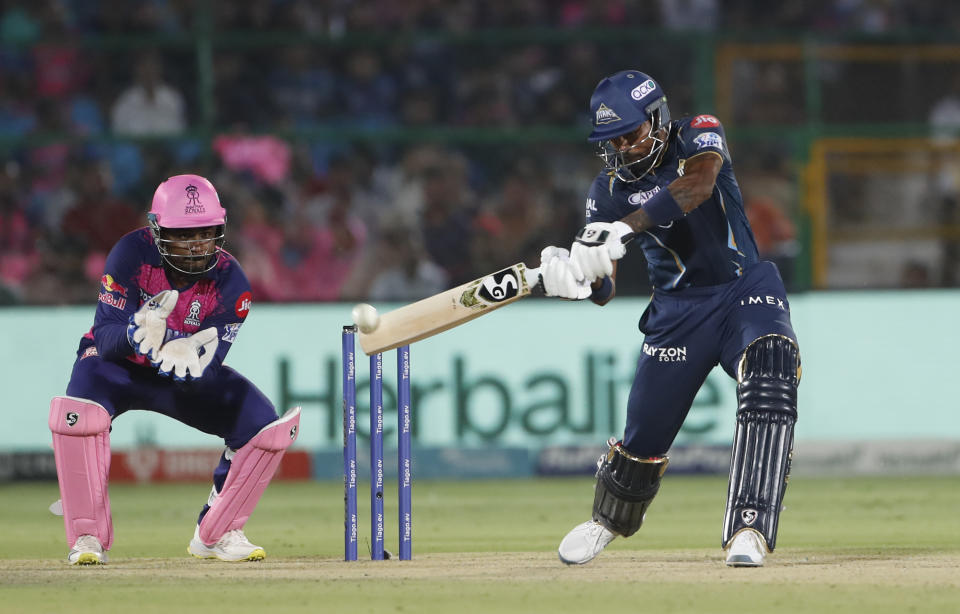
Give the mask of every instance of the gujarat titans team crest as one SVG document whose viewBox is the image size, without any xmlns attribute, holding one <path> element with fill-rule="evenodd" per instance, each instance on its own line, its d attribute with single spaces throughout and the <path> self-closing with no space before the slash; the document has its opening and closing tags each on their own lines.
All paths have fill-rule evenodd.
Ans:
<svg viewBox="0 0 960 614">
<path fill-rule="evenodd" d="M 184 212 L 186 214 L 201 214 L 205 212 L 204 207 L 199 198 L 199 191 L 197 187 L 191 184 L 186 187 L 185 189 L 187 201 Z"/>
</svg>

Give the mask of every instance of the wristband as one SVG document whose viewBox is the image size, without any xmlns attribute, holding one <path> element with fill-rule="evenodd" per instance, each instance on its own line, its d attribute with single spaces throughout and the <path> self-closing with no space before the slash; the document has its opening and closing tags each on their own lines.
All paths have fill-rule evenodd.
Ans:
<svg viewBox="0 0 960 614">
<path fill-rule="evenodd" d="M 613 289 L 613 282 L 609 276 L 605 276 L 602 280 L 601 286 L 593 290 L 590 296 L 591 300 L 600 302 L 604 302 L 611 296 Z"/>
<path fill-rule="evenodd" d="M 655 226 L 668 223 L 683 216 L 684 212 L 677 203 L 668 189 L 662 189 L 644 203 L 641 207 L 648 215 Z"/>
</svg>

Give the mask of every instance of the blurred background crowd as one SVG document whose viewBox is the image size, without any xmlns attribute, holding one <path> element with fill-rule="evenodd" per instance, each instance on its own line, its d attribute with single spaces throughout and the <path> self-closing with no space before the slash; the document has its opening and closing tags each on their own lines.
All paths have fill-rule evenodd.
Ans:
<svg viewBox="0 0 960 614">
<path fill-rule="evenodd" d="M 674 115 L 716 112 L 727 128 L 733 159 L 763 256 L 779 261 L 790 288 L 953 286 L 960 270 L 955 139 L 960 131 L 960 4 L 928 0 L 832 0 L 768 3 L 751 0 L 246 0 L 242 2 L 171 0 L 0 0 L 0 304 L 66 304 L 92 301 L 108 250 L 122 234 L 143 225 L 155 186 L 169 175 L 190 171 L 212 179 L 228 212 L 227 249 L 237 255 L 262 301 L 415 300 L 522 260 L 536 266 L 542 246 L 567 245 L 582 222 L 585 191 L 600 165 L 587 142 L 589 96 L 599 78 L 624 68 L 644 69 L 664 85 Z M 829 169 L 846 169 L 850 159 L 821 154 L 817 139 L 842 138 L 846 144 L 864 136 L 925 140 L 905 163 L 878 144 L 855 155 L 880 160 L 864 170 L 810 172 L 818 159 Z M 645 281 L 623 279 L 621 293 L 647 293 Z M 868 173 L 883 172 L 887 178 L 917 166 L 910 176 L 883 183 Z"/>
</svg>

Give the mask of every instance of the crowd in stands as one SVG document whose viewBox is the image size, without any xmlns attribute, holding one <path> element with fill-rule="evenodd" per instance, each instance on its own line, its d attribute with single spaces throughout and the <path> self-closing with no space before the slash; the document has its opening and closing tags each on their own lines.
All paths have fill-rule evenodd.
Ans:
<svg viewBox="0 0 960 614">
<path fill-rule="evenodd" d="M 208 175 L 219 190 L 229 217 L 227 249 L 239 256 L 259 298 L 266 301 L 414 300 L 522 260 L 535 266 L 542 246 L 567 244 L 583 222 L 583 194 L 599 165 L 585 142 L 587 100 L 599 76 L 641 64 L 669 91 L 675 116 L 693 111 L 692 46 L 669 33 L 758 27 L 880 32 L 899 28 L 960 25 L 960 5 L 929 0 L 837 0 L 769 5 L 757 0 L 491 0 L 483 2 L 462 0 L 247 0 L 240 2 L 169 0 L 0 0 L 0 304 L 64 304 L 89 302 L 98 283 L 107 251 L 122 234 L 143 225 L 153 190 L 166 176 L 186 172 Z M 775 205 L 757 209 L 773 229 L 772 250 L 790 249 L 796 236 Z M 640 49 L 615 34 L 642 27 L 655 41 Z M 743 173 L 766 174 L 770 162 L 743 157 Z M 209 57 L 198 53 L 195 39 L 207 31 L 215 36 Z M 539 126 L 554 130 L 540 139 L 515 137 Z M 554 36 L 579 29 L 611 36 Z M 444 127 L 467 131 L 462 139 L 443 137 Z M 511 39 L 509 28 L 523 28 L 529 39 Z"/>
</svg>

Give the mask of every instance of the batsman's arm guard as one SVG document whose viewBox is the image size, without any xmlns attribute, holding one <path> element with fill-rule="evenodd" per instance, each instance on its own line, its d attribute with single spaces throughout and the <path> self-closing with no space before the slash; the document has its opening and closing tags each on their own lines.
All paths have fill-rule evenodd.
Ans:
<svg viewBox="0 0 960 614">
<path fill-rule="evenodd" d="M 52 433 L 54 451 L 61 497 L 61 502 L 68 547 L 72 547 L 80 535 L 94 535 L 106 551 L 111 547 L 113 538 L 112 520 L 108 492 L 108 480 L 111 455 L 109 437 L 111 417 L 104 407 L 92 401 L 72 397 L 61 396 L 52 398 L 48 423 Z"/>
<path fill-rule="evenodd" d="M 219 494 L 210 498 L 210 508 L 199 524 L 199 536 L 202 542 L 208 546 L 216 543 L 225 533 L 243 527 L 273 476 L 285 451 L 297 437 L 300 417 L 300 406 L 289 410 L 281 417 L 263 428 L 233 455 L 225 483 Z"/>
<path fill-rule="evenodd" d="M 797 389 L 800 377 L 800 360 L 798 347 L 792 339 L 778 335 L 768 335 L 757 339 L 747 347 L 740 362 L 738 376 L 738 412 L 731 459 L 728 496 L 722 536 L 722 545 L 725 549 L 737 533 L 746 529 L 754 529 L 763 535 L 770 551 L 774 550 L 782 501 L 789 475 L 793 444 L 794 427 L 797 417 Z"/>
<path fill-rule="evenodd" d="M 611 531 L 624 537 L 628 537 L 635 533 L 641 526 L 647 509 L 659 490 L 660 482 L 668 464 L 668 457 L 652 458 L 640 458 L 632 455 L 622 447 L 621 442 L 612 442 L 609 452 L 602 458 L 597 474 L 597 480 L 593 510 L 593 519 Z"/>
</svg>

